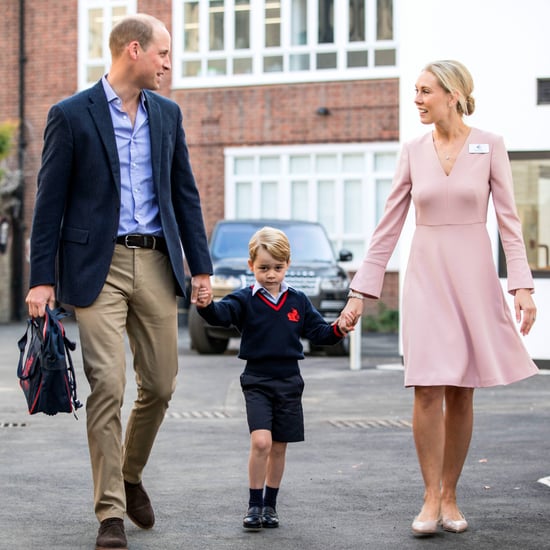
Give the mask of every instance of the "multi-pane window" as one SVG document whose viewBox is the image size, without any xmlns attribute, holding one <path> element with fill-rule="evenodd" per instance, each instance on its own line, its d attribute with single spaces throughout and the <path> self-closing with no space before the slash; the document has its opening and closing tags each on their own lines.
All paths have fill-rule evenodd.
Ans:
<svg viewBox="0 0 550 550">
<path fill-rule="evenodd" d="M 136 0 L 79 0 L 79 42 L 78 83 L 79 89 L 87 88 L 99 80 L 108 70 L 110 65 L 109 34 L 114 24 L 126 15 L 136 12 Z"/>
<path fill-rule="evenodd" d="M 550 154 L 510 153 L 514 184 L 514 193 L 519 216 L 522 223 L 522 230 L 529 264 L 536 277 L 550 277 Z M 505 277 L 505 260 L 501 250 L 500 261 L 500 275 Z"/>
<path fill-rule="evenodd" d="M 380 144 L 237 148 L 226 149 L 225 206 L 225 219 L 257 218 L 300 219 L 321 222 L 325 227 L 336 250 L 346 248 L 354 253 L 354 267 L 362 260 L 369 238 L 382 214 L 384 205 L 390 189 L 398 152 L 399 144 Z M 390 269 L 397 269 L 398 265 L 390 265 Z"/>
<path fill-rule="evenodd" d="M 337 73 L 339 79 L 384 76 L 396 76 L 397 55 L 395 38 L 393 0 L 174 0 L 173 51 L 173 69 L 174 85 L 183 87 L 228 86 L 229 76 L 231 85 L 277 82 L 291 82 L 334 79 Z"/>
</svg>

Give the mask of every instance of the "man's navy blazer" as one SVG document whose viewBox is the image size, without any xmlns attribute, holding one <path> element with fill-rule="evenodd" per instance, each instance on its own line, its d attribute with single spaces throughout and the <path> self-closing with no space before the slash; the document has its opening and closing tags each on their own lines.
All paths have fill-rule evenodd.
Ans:
<svg viewBox="0 0 550 550">
<path fill-rule="evenodd" d="M 109 108 L 101 80 L 96 85 L 56 104 L 50 110 L 45 131 L 41 168 L 39 172 L 35 211 L 33 219 L 31 246 L 30 286 L 57 284 L 56 297 L 60 302 L 84 308 L 94 301 L 104 285 L 111 263 L 119 224 L 120 208 L 120 169 L 116 141 Z M 176 103 L 155 93 L 144 91 L 149 119 L 153 180 L 159 207 L 161 223 L 179 295 L 183 295 L 185 286 L 184 255 L 192 275 L 212 273 L 199 195 L 191 168 L 182 123 L 181 111 Z"/>
</svg>

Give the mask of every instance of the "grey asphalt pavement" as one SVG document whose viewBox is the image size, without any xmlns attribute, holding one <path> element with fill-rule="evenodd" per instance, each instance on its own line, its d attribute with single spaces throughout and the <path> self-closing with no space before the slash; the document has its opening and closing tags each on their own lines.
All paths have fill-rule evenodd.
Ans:
<svg viewBox="0 0 550 550">
<path fill-rule="evenodd" d="M 239 379 L 243 364 L 236 356 L 236 342 L 223 356 L 200 356 L 190 349 L 185 328 L 180 331 L 180 370 L 178 386 L 143 479 L 155 507 L 157 522 L 151 531 L 143 531 L 126 521 L 130 550 L 248 550 L 266 548 L 273 550 L 409 550 L 443 548 L 450 550 L 518 549 L 535 550 L 550 548 L 550 487 L 539 480 L 550 476 L 550 377 L 547 372 L 510 386 L 476 391 L 474 435 L 460 484 L 459 501 L 471 528 L 462 535 L 442 532 L 422 540 L 411 536 L 410 524 L 420 509 L 423 489 L 410 428 L 412 389 L 404 389 L 395 336 L 363 335 L 362 370 L 350 370 L 347 358 L 311 355 L 301 363 L 305 383 L 306 442 L 289 445 L 286 470 L 278 502 L 281 528 L 253 533 L 244 532 L 240 525 L 248 499 L 247 476 L 248 435 Z M 25 329 L 23 324 L 0 325 L 0 550 L 93 550 L 98 526 L 92 509 L 92 487 L 85 430 L 85 412 L 81 409 L 77 420 L 70 414 L 29 416 L 15 375 L 18 356 L 16 342 Z M 75 358 L 80 399 L 85 400 L 88 391 L 78 347 Z M 135 389 L 130 363 L 124 415 L 129 413 Z M 76 326 L 67 322 L 68 335 L 77 340 Z"/>
</svg>

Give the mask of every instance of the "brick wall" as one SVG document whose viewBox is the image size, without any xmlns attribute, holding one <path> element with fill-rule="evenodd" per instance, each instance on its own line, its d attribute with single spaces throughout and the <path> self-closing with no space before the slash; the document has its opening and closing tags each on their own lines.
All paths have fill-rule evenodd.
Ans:
<svg viewBox="0 0 550 550">
<path fill-rule="evenodd" d="M 224 212 L 223 195 L 224 172 L 223 167 L 223 148 L 241 146 L 368 142 L 398 140 L 398 84 L 396 80 L 371 80 L 363 81 L 297 84 L 290 85 L 191 90 L 173 90 L 171 96 L 182 108 L 192 164 L 205 205 L 205 220 L 209 231 Z M 329 116 L 319 116 L 315 111 L 322 106 L 329 108 Z"/>
<path fill-rule="evenodd" d="M 370 315 L 375 316 L 379 313 L 379 306 L 382 304 L 388 309 L 393 310 L 399 310 L 399 272 L 387 272 L 385 276 L 380 300 L 366 300 L 364 306 L 364 316 Z"/>
<path fill-rule="evenodd" d="M 1 75 L 7 77 L 3 80 L 4 85 L 0 87 L 0 121 L 8 119 L 16 119 L 18 115 L 18 110 L 17 95 L 13 93 L 17 89 L 18 61 L 18 2 L 14 0 L 5 0 L 2 4 L 2 17 L 0 17 L 0 42 L 2 45 L 2 62 L 0 66 Z M 11 74 L 11 78 L 7 78 Z"/>
</svg>

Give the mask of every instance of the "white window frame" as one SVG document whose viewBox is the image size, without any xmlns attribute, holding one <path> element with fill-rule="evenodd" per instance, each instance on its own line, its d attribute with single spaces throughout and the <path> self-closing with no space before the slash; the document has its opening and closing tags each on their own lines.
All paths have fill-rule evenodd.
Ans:
<svg viewBox="0 0 550 550">
<path fill-rule="evenodd" d="M 355 241 L 362 246 L 361 252 L 354 254 L 353 262 L 346 262 L 345 267 L 352 271 L 358 268 L 381 213 L 377 211 L 377 205 L 386 197 L 378 197 L 377 181 L 392 179 L 398 160 L 400 146 L 399 142 L 375 142 L 371 143 L 242 147 L 226 148 L 224 152 L 225 160 L 225 219 L 237 219 L 238 207 L 236 200 L 236 190 L 239 183 L 245 182 L 251 184 L 250 203 L 251 218 L 260 218 L 262 213 L 261 183 L 265 182 L 278 181 L 278 199 L 269 217 L 276 219 L 288 219 L 292 217 L 291 180 L 306 180 L 308 184 L 308 214 L 302 218 L 311 221 L 318 221 L 317 182 L 328 179 L 335 181 L 336 189 L 334 232 L 326 229 L 336 251 L 343 249 L 346 241 Z M 298 176 L 290 174 L 289 163 L 292 156 L 311 156 L 310 166 L 314 167 L 316 158 L 323 155 L 336 155 L 338 159 L 336 171 L 341 167 L 344 155 L 359 154 L 364 155 L 364 171 L 354 173 L 336 172 L 327 177 L 324 173 L 315 173 L 315 167 L 308 173 Z M 343 187 L 345 180 L 361 180 L 361 207 L 364 213 L 360 232 L 344 233 L 344 215 Z M 395 153 L 394 169 L 388 170 L 376 171 L 374 164 L 375 155 L 379 153 Z M 260 158 L 267 157 L 279 158 L 280 173 L 272 175 L 259 172 Z M 244 175 L 235 174 L 235 162 L 242 159 L 251 159 L 254 167 L 251 173 Z M 391 259 L 387 269 L 397 271 L 399 267 L 399 258 L 397 252 Z"/>
<path fill-rule="evenodd" d="M 232 47 L 231 40 L 234 36 L 234 0 L 224 0 L 225 11 L 224 34 L 226 38 L 226 49 L 214 52 L 209 52 L 206 42 L 209 36 L 208 23 L 208 0 L 199 0 L 199 35 L 201 43 L 198 53 L 189 54 L 184 53 L 183 18 L 183 0 L 173 0 L 172 65 L 173 87 L 177 89 L 221 87 L 287 83 L 397 78 L 399 61 L 397 18 L 398 0 L 394 0 L 393 11 L 393 40 L 376 40 L 376 0 L 366 0 L 366 40 L 361 42 L 347 42 L 349 0 L 334 0 L 334 12 L 346 15 L 335 19 L 334 44 L 318 44 L 316 39 L 310 37 L 307 45 L 290 46 L 290 0 L 280 0 L 283 25 L 281 29 L 281 46 L 277 48 L 264 48 L 264 11 L 266 0 L 250 0 L 250 13 L 251 41 L 249 50 L 237 50 Z M 206 72 L 207 59 L 226 57 L 228 68 L 235 57 L 241 56 L 248 51 L 247 57 L 252 57 L 252 74 L 228 74 L 190 77 L 182 74 L 182 62 L 196 61 L 202 63 L 202 71 Z M 333 69 L 313 69 L 291 72 L 287 66 L 290 54 L 307 53 L 313 60 L 318 53 L 329 50 L 336 53 L 337 67 Z M 368 51 L 369 67 L 346 68 L 347 54 L 359 49 Z M 263 57 L 269 55 L 282 55 L 284 69 L 280 72 L 262 72 Z M 375 51 L 395 50 L 395 66 L 374 66 Z M 308 27 L 316 29 L 317 6 L 318 0 L 308 0 Z"/>
<path fill-rule="evenodd" d="M 78 64 L 77 84 L 79 90 L 85 89 L 94 84 L 98 80 L 88 81 L 87 76 L 87 69 L 91 63 L 102 68 L 103 74 L 107 73 L 110 67 L 109 33 L 112 27 L 111 15 L 113 8 L 120 7 L 126 7 L 126 13 L 129 15 L 137 12 L 137 0 L 79 0 L 78 5 Z M 101 9 L 103 12 L 103 31 L 102 36 L 103 42 L 102 47 L 103 57 L 92 60 L 88 59 L 89 43 L 89 27 L 88 14 L 90 9 Z"/>
</svg>

